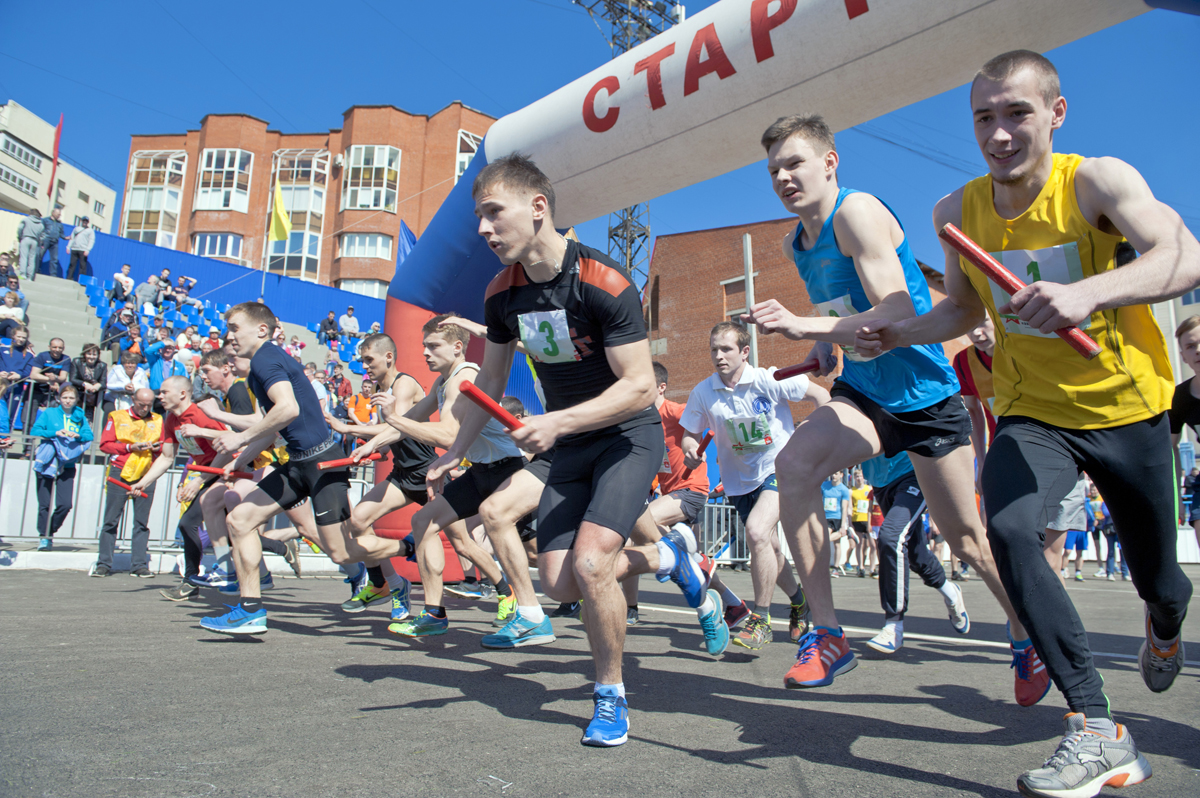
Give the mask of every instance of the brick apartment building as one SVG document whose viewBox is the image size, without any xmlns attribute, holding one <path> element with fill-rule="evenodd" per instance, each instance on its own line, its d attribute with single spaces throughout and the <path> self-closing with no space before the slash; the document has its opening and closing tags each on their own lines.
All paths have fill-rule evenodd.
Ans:
<svg viewBox="0 0 1200 798">
<path fill-rule="evenodd" d="M 455 102 L 431 116 L 411 114 L 393 106 L 353 106 L 343 114 L 343 127 L 326 132 L 285 134 L 268 128 L 268 122 L 245 114 L 209 114 L 202 119 L 200 129 L 178 134 L 132 135 L 120 229 L 121 236 L 261 269 L 265 258 L 271 272 L 327 284 L 368 296 L 383 297 L 393 276 L 402 221 L 419 236 L 470 161 L 494 118 Z M 290 241 L 268 243 L 266 239 L 276 180 L 292 223 Z"/>
<path fill-rule="evenodd" d="M 751 234 L 755 301 L 775 298 L 797 315 L 818 315 L 791 260 L 783 253 L 782 240 L 796 226 L 796 219 L 790 218 L 657 237 L 653 252 L 644 303 L 653 357 L 669 369 L 670 383 L 666 398 L 685 403 L 692 388 L 713 373 L 707 339 L 712 326 L 725 319 L 736 320 L 746 311 L 743 248 L 743 234 Z M 813 343 L 792 341 L 779 335 L 757 336 L 758 364 L 763 367 L 791 365 L 805 360 Z M 940 273 L 923 266 L 934 304 L 946 297 Z M 807 416 L 812 404 L 793 405 L 793 414 L 797 424 Z M 965 340 L 945 345 L 949 357 L 965 345 Z M 827 389 L 832 386 L 833 375 L 819 380 Z"/>
</svg>

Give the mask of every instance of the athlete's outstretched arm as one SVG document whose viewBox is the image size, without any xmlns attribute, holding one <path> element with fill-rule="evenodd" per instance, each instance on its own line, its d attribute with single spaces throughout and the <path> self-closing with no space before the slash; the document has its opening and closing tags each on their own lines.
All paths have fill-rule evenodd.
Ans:
<svg viewBox="0 0 1200 798">
<path fill-rule="evenodd" d="M 536 453 L 549 450 L 557 439 L 565 435 L 608 427 L 630 418 L 653 404 L 657 394 L 648 342 L 643 340 L 605 348 L 605 355 L 613 372 L 618 379 L 598 396 L 569 408 L 527 418 L 523 427 L 512 434 L 513 439 L 522 449 Z"/>
<path fill-rule="evenodd" d="M 893 236 L 904 236 L 894 217 L 878 199 L 866 194 L 854 194 L 845 201 L 833 221 L 839 249 L 852 259 L 871 308 L 863 313 L 841 318 L 829 316 L 797 317 L 776 300 L 756 303 L 743 318 L 755 322 L 763 333 L 779 332 L 793 340 L 809 339 L 853 346 L 857 331 L 865 324 L 877 320 L 897 321 L 913 317 L 915 313 L 902 266 L 896 251 L 899 242 Z"/>
<path fill-rule="evenodd" d="M 1082 322 L 1095 312 L 1133 305 L 1155 303 L 1174 298 L 1200 285 L 1200 245 L 1174 210 L 1156 199 L 1140 173 L 1127 163 L 1114 158 L 1086 159 L 1076 171 L 1075 185 L 1078 204 L 1088 222 L 1096 228 L 1121 235 L 1128 239 L 1140 256 L 1129 264 L 1068 285 L 1039 281 L 1017 292 L 999 313 L 1013 312 L 1044 333 Z"/>
<path fill-rule="evenodd" d="M 986 310 L 976 291 L 963 271 L 958 253 L 942 240 L 945 263 L 944 269 L 947 298 L 939 303 L 928 313 L 898 322 L 876 320 L 862 326 L 855 340 L 854 348 L 864 355 L 878 354 L 900 346 L 941 343 L 964 335 L 983 321 Z M 962 188 L 937 202 L 933 215 L 935 229 L 940 231 L 948 222 L 961 227 Z"/>
<path fill-rule="evenodd" d="M 427 481 L 433 491 L 439 491 L 444 478 L 463 458 L 490 418 L 484 411 L 458 392 L 457 385 L 462 380 L 456 380 L 455 384 L 447 386 L 445 411 L 440 416 L 454 416 L 456 433 L 448 444 L 434 444 L 446 449 L 446 453 L 433 463 L 427 471 Z M 474 381 L 477 387 L 496 401 L 500 399 L 507 384 L 515 343 L 499 344 L 487 340 L 481 368 Z"/>
<path fill-rule="evenodd" d="M 225 411 L 214 398 L 209 397 L 197 403 L 201 410 L 212 419 L 236 430 L 245 430 L 262 418 L 261 410 L 256 410 L 254 414 L 240 415 Z"/>
</svg>

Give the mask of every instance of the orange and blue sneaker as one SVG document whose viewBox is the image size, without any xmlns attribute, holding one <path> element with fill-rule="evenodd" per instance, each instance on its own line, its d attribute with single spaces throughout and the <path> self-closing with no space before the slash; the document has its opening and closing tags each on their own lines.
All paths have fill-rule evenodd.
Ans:
<svg viewBox="0 0 1200 798">
<path fill-rule="evenodd" d="M 1023 642 L 1023 647 L 1018 648 L 1009 631 L 1008 635 L 1013 656 L 1010 668 L 1014 669 L 1014 688 L 1015 698 L 1019 706 L 1028 707 L 1036 704 L 1048 693 L 1050 686 L 1050 678 L 1045 667 L 1029 639 Z"/>
<path fill-rule="evenodd" d="M 796 661 L 785 676 L 785 687 L 791 689 L 821 687 L 830 685 L 835 677 L 856 667 L 857 660 L 840 628 L 836 632 L 824 626 L 815 626 L 812 631 L 801 637 Z"/>
</svg>

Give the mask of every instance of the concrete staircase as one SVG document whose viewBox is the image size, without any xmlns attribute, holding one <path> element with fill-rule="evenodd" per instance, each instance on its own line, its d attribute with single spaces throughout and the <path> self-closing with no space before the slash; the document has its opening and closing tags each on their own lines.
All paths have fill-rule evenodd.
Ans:
<svg viewBox="0 0 1200 798">
<path fill-rule="evenodd" d="M 67 280 L 39 274 L 35 281 L 25 280 L 21 282 L 21 290 L 29 301 L 28 322 L 31 343 L 36 353 L 47 351 L 50 340 L 55 337 L 63 339 L 67 356 L 78 357 L 84 344 L 100 342 L 101 323 L 90 306 L 83 286 Z"/>
</svg>

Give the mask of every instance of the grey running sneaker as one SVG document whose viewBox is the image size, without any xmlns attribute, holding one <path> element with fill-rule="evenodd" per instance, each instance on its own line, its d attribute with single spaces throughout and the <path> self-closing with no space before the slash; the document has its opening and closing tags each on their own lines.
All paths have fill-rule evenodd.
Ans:
<svg viewBox="0 0 1200 798">
<path fill-rule="evenodd" d="M 1016 779 L 1020 795 L 1038 798 L 1090 798 L 1099 794 L 1104 786 L 1121 787 L 1139 783 L 1149 778 L 1152 774 L 1150 763 L 1138 752 L 1130 734 L 1123 725 L 1117 724 L 1118 738 L 1112 739 L 1086 730 L 1086 717 L 1080 713 L 1070 713 L 1065 716 L 1066 733 L 1051 758 L 1040 768 L 1026 772 Z"/>
<path fill-rule="evenodd" d="M 92 577 L 96 577 L 101 578 L 110 576 L 111 572 L 111 568 L 109 566 L 96 563 L 91 571 L 89 575 Z"/>
<path fill-rule="evenodd" d="M 1168 690 L 1185 663 L 1185 648 L 1181 637 L 1177 636 L 1168 648 L 1162 649 L 1154 644 L 1151 635 L 1150 617 L 1147 607 L 1145 611 L 1146 639 L 1139 650 L 1138 665 L 1143 681 L 1152 692 L 1160 693 Z"/>
<path fill-rule="evenodd" d="M 298 541 L 294 539 L 284 542 L 285 551 L 284 556 L 285 561 L 293 571 L 297 577 L 301 577 L 301 564 L 299 558 Z"/>
<path fill-rule="evenodd" d="M 182 582 L 172 588 L 168 589 L 163 589 L 159 591 L 162 596 L 170 601 L 177 602 L 187 601 L 198 597 L 199 593 L 199 588 L 186 582 Z"/>
<path fill-rule="evenodd" d="M 772 641 L 773 633 L 768 617 L 752 612 L 740 631 L 733 637 L 733 642 L 742 647 L 752 650 L 759 650 Z"/>
<path fill-rule="evenodd" d="M 639 612 L 637 608 L 633 607 L 627 607 L 627 618 L 626 620 L 627 626 L 633 626 L 639 624 Z"/>
</svg>

